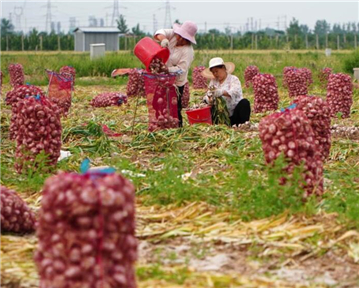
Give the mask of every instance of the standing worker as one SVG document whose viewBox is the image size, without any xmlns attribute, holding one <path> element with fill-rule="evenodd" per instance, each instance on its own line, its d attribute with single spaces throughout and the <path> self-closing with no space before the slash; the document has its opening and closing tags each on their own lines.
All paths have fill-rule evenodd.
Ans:
<svg viewBox="0 0 359 288">
<path fill-rule="evenodd" d="M 197 31 L 197 25 L 193 22 L 187 21 L 180 25 L 176 23 L 173 25 L 173 29 L 161 29 L 157 31 L 154 36 L 154 39 L 159 41 L 162 47 L 167 47 L 170 51 L 170 57 L 166 64 L 170 73 L 177 73 L 175 84 L 178 87 L 179 95 L 177 103 L 178 107 L 178 111 L 179 127 L 183 127 L 182 114 L 181 115 L 182 106 L 181 102 L 184 89 L 184 85 L 188 82 L 188 72 L 194 57 L 194 52 L 192 44 L 196 44 L 195 35 Z"/>
</svg>

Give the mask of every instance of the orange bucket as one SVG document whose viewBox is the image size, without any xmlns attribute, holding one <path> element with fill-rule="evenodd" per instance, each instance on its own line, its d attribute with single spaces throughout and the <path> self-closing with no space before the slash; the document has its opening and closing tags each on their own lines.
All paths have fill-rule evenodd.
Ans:
<svg viewBox="0 0 359 288">
<path fill-rule="evenodd" d="M 191 125 L 197 123 L 206 123 L 212 125 L 212 121 L 211 108 L 209 105 L 208 107 L 200 108 L 201 109 L 190 110 L 186 111 L 186 112 L 189 122 Z"/>
<path fill-rule="evenodd" d="M 134 53 L 145 66 L 148 72 L 149 70 L 149 66 L 151 62 L 154 58 L 158 58 L 162 60 L 163 63 L 166 63 L 170 55 L 169 49 L 161 47 L 160 45 L 151 38 L 149 37 L 144 37 L 135 45 L 134 49 Z"/>
</svg>

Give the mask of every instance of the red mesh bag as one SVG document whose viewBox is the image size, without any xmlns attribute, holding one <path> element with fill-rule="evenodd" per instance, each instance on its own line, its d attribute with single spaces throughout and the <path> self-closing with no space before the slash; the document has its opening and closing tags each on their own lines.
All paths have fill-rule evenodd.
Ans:
<svg viewBox="0 0 359 288">
<path fill-rule="evenodd" d="M 15 125 L 17 130 L 16 137 L 16 159 L 15 168 L 20 174 L 23 170 L 23 168 L 34 168 L 29 164 L 33 162 L 38 154 L 43 151 L 48 156 L 46 166 L 55 166 L 60 155 L 62 130 L 60 118 L 57 108 L 54 104 L 45 97 L 41 96 L 26 98 L 18 102 L 16 105 L 17 112 Z"/>
<path fill-rule="evenodd" d="M 184 89 L 181 101 L 182 107 L 183 108 L 187 108 L 189 104 L 190 99 L 190 95 L 189 84 L 188 82 L 184 85 Z"/>
<path fill-rule="evenodd" d="M 315 143 L 318 147 L 322 156 L 323 161 L 329 156 L 331 144 L 331 129 L 330 131 L 331 124 L 330 109 L 328 103 L 320 97 L 310 96 L 298 96 L 294 101 L 296 107 L 304 113 L 308 119 L 315 135 Z"/>
<path fill-rule="evenodd" d="M 59 73 L 65 77 L 68 78 L 72 78 L 72 86 L 74 87 L 75 85 L 76 71 L 74 67 L 70 66 L 64 66 L 60 68 Z"/>
<path fill-rule="evenodd" d="M 8 67 L 9 74 L 10 78 L 10 85 L 14 88 L 21 85 L 24 85 L 24 73 L 23 66 L 20 64 L 10 64 Z"/>
<path fill-rule="evenodd" d="M 262 146 L 267 163 L 272 163 L 283 153 L 288 162 L 285 170 L 288 175 L 292 175 L 295 167 L 304 164 L 304 170 L 302 176 L 304 181 L 305 197 L 313 193 L 319 195 L 323 193 L 323 163 L 320 151 L 315 142 L 315 135 L 308 119 L 303 112 L 296 108 L 292 109 L 286 109 L 285 111 L 272 114 L 262 119 L 259 124 L 259 135 L 262 142 Z M 285 179 L 279 179 L 281 184 L 285 184 Z"/>
<path fill-rule="evenodd" d="M 33 85 L 20 85 L 22 86 L 18 86 L 6 94 L 6 98 L 5 100 L 6 104 L 11 105 L 12 107 L 12 111 L 10 123 L 9 134 L 10 139 L 12 140 L 16 138 L 17 130 L 15 123 L 16 123 L 17 111 L 17 102 L 23 99 L 28 96 L 35 96 L 39 95 L 44 97 L 44 93 L 41 88 L 37 87 Z"/>
<path fill-rule="evenodd" d="M 282 84 L 284 88 L 287 88 L 288 87 L 287 80 L 287 72 L 288 72 L 294 69 L 298 69 L 294 66 L 286 66 L 288 67 L 284 67 L 283 70 L 283 82 Z"/>
<path fill-rule="evenodd" d="M 305 68 L 300 68 L 300 69 L 305 76 L 304 76 L 306 79 L 308 88 L 312 83 L 313 85 L 313 81 L 312 72 L 310 69 L 303 67 Z"/>
<path fill-rule="evenodd" d="M 295 69 L 297 68 L 289 70 L 285 73 L 286 77 L 286 80 L 285 80 L 288 87 L 290 97 L 296 97 L 302 95 L 307 95 L 308 91 L 308 76 L 306 71 L 302 69 Z"/>
<path fill-rule="evenodd" d="M 254 96 L 254 113 L 261 113 L 266 111 L 277 110 L 278 108 L 279 95 L 278 94 L 278 89 L 274 75 L 268 74 L 258 74 L 253 77 L 251 84 L 253 82 Z"/>
<path fill-rule="evenodd" d="M 342 113 L 341 118 L 349 118 L 350 116 L 351 105 L 353 104 L 353 86 L 352 81 L 350 75 L 339 73 L 337 74 L 330 74 L 328 81 L 327 90 L 327 101 L 329 105 L 331 112 L 332 117 L 336 117 L 337 113 Z"/>
<path fill-rule="evenodd" d="M 26 203 L 15 191 L 0 185 L 1 207 L 0 205 L 1 215 L 1 232 L 13 232 L 22 233 L 31 232 L 35 230 L 35 221 L 36 221 L 34 212 L 28 207 Z"/>
<path fill-rule="evenodd" d="M 98 171 L 82 174 L 62 172 L 46 180 L 44 185 L 37 229 L 38 247 L 34 257 L 40 276 L 40 288 L 128 288 L 136 288 L 134 263 L 137 257 L 137 240 L 135 236 L 135 210 L 134 201 L 135 193 L 133 183 L 116 173 L 102 173 Z"/>
<path fill-rule="evenodd" d="M 248 89 L 251 85 L 252 87 L 252 81 L 253 77 L 260 73 L 259 68 L 257 66 L 251 65 L 252 66 L 247 66 L 244 73 L 245 83 L 245 85 Z"/>
<path fill-rule="evenodd" d="M 205 66 L 196 66 L 198 67 L 194 67 L 192 74 L 192 85 L 194 89 L 207 89 L 207 80 L 206 78 L 202 76 L 201 72 L 204 70 L 205 70 Z"/>
<path fill-rule="evenodd" d="M 67 115 L 69 110 L 71 106 L 71 101 L 73 88 L 73 84 L 72 77 L 66 77 L 62 74 L 57 73 L 46 69 L 49 79 L 49 83 L 47 95 L 52 102 L 56 104 L 59 110 L 60 115 Z"/>
<path fill-rule="evenodd" d="M 127 101 L 127 96 L 119 92 L 106 92 L 98 95 L 94 98 L 91 100 L 90 104 L 94 107 L 100 107 L 115 106 L 119 106 L 125 103 L 126 105 Z"/>
<path fill-rule="evenodd" d="M 42 89 L 39 87 L 32 85 L 30 85 L 26 84 L 28 85 L 21 85 L 16 87 L 7 93 L 6 96 L 5 101 L 7 105 L 11 105 L 12 106 L 19 101 L 23 99 L 27 96 L 34 96 L 39 95 L 43 96 L 45 95 Z"/>
<path fill-rule="evenodd" d="M 170 74 L 158 74 L 144 73 L 145 86 L 145 90 L 147 98 L 147 104 L 149 112 L 149 131 L 154 131 L 162 129 L 171 128 L 176 128 L 179 124 L 177 106 L 178 97 L 177 94 L 177 88 L 174 83 L 175 83 L 176 75 Z"/>
<path fill-rule="evenodd" d="M 129 71 L 129 76 L 126 88 L 126 92 L 128 97 L 133 96 L 144 96 L 145 94 L 144 80 L 141 71 L 137 69 L 131 69 L 130 73 Z"/>
</svg>

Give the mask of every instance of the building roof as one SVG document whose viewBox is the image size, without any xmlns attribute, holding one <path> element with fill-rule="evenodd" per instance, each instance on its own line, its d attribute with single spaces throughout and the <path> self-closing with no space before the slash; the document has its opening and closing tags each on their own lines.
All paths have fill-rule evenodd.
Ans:
<svg viewBox="0 0 359 288">
<path fill-rule="evenodd" d="M 115 27 L 78 27 L 73 31 L 75 32 L 80 31 L 84 33 L 120 33 L 119 29 Z"/>
</svg>

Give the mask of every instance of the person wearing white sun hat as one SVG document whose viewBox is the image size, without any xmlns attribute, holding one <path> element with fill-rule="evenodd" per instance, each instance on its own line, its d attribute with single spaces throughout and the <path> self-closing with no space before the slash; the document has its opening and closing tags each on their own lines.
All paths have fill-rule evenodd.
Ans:
<svg viewBox="0 0 359 288">
<path fill-rule="evenodd" d="M 170 51 L 170 56 L 166 64 L 170 73 L 177 73 L 175 84 L 178 88 L 179 92 L 178 103 L 178 108 L 179 126 L 182 127 L 182 117 L 181 112 L 182 108 L 181 103 L 184 87 L 184 86 L 188 81 L 188 72 L 194 58 L 194 52 L 192 44 L 196 44 L 195 36 L 197 32 L 197 26 L 194 22 L 186 21 L 181 25 L 176 23 L 173 25 L 173 29 L 161 29 L 155 32 L 154 37 L 155 40 L 159 41 L 162 47 L 167 47 Z"/>
<path fill-rule="evenodd" d="M 201 74 L 206 78 L 211 80 L 208 86 L 214 88 L 208 91 L 203 100 L 208 104 L 212 104 L 212 97 L 221 97 L 225 99 L 229 114 L 231 123 L 231 125 L 236 125 L 244 123 L 249 120 L 251 111 L 249 101 L 243 97 L 242 89 L 240 81 L 237 76 L 233 75 L 232 74 L 235 68 L 235 64 L 231 62 L 224 62 L 222 58 L 216 57 L 209 60 L 209 67 L 202 71 Z"/>
</svg>

